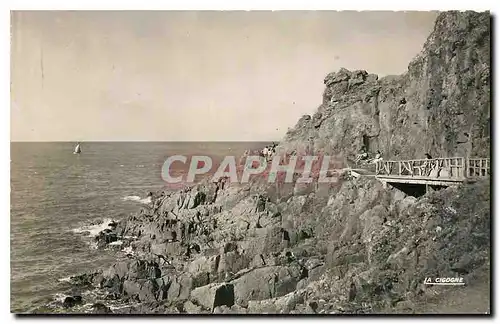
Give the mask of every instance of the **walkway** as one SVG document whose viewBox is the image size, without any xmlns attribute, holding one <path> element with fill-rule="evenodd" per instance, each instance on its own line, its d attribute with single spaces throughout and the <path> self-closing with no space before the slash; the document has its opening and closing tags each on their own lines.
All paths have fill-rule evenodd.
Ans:
<svg viewBox="0 0 500 324">
<path fill-rule="evenodd" d="M 420 159 L 416 160 L 384 161 L 377 162 L 375 168 L 375 174 L 377 178 L 385 182 L 394 183 L 417 184 L 447 186 L 463 182 L 465 180 L 476 180 L 480 178 L 485 178 L 490 176 L 490 158 L 474 158 L 454 157 L 452 158 Z"/>
</svg>

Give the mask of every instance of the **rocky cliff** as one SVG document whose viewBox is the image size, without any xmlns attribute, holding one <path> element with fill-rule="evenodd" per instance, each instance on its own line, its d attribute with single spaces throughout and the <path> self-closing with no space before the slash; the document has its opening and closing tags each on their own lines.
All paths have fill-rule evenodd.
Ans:
<svg viewBox="0 0 500 324">
<path fill-rule="evenodd" d="M 445 12 L 438 16 L 434 29 L 419 54 L 408 66 L 408 71 L 401 75 L 380 78 L 363 70 L 351 71 L 344 69 L 328 74 L 324 80 L 326 86 L 322 104 L 313 116 L 303 116 L 294 128 L 287 133 L 285 140 L 287 148 L 299 145 L 310 138 L 314 140 L 315 148 L 345 154 L 347 158 L 353 158 L 363 144 L 372 152 L 380 150 L 387 159 L 394 158 L 408 159 L 421 158 L 427 152 L 436 157 L 466 156 L 477 157 L 489 157 L 490 126 L 490 17 L 488 13 L 464 12 Z"/>
<path fill-rule="evenodd" d="M 138 213 L 111 226 L 95 238 L 100 247 L 121 246 L 123 258 L 108 269 L 72 277 L 73 292 L 93 287 L 102 293 L 100 301 L 92 306 L 95 313 L 304 313 L 321 314 L 394 312 L 409 313 L 440 309 L 439 299 L 431 306 L 429 300 L 443 295 L 447 291 L 423 284 L 426 277 L 463 277 L 469 287 L 476 288 L 479 281 L 489 283 L 490 227 L 490 187 L 488 181 L 460 185 L 415 198 L 395 189 L 384 188 L 376 179 L 344 179 L 335 186 L 298 191 L 277 192 L 275 187 L 261 184 L 229 185 L 205 183 L 176 192 L 159 192 L 153 195 L 151 204 Z M 305 115 L 287 135 L 280 147 L 296 148 L 313 141 L 316 149 L 353 156 L 364 143 L 372 152 L 379 149 L 388 157 L 417 158 L 428 152 L 436 156 L 489 156 L 490 80 L 490 16 L 486 13 L 441 13 L 421 54 L 410 63 L 408 72 L 400 76 L 379 78 L 366 72 L 341 70 L 327 75 L 323 103 L 312 117 Z M 128 303 L 127 307 L 108 309 L 117 300 Z M 474 312 L 489 312 L 489 304 L 481 304 Z M 487 291 L 480 290 L 478 295 L 487 296 Z M 74 309 L 73 303 L 67 302 L 66 307 Z M 83 299 L 74 295 L 69 301 Z"/>
</svg>

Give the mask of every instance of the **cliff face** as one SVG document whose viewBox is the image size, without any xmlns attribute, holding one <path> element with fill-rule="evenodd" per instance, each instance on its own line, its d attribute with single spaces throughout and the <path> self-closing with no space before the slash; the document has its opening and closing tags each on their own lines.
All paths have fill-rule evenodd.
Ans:
<svg viewBox="0 0 500 324">
<path fill-rule="evenodd" d="M 314 149 L 324 149 L 328 152 L 342 153 L 347 158 L 352 158 L 364 143 L 372 153 L 379 149 L 386 159 L 393 158 L 405 159 L 420 158 L 427 152 L 436 157 L 465 156 L 489 157 L 490 125 L 490 13 L 462 12 L 445 12 L 438 16 L 434 29 L 419 55 L 409 64 L 408 71 L 402 75 L 380 78 L 363 70 L 351 71 L 344 69 L 328 74 L 324 80 L 326 86 L 323 96 L 323 102 L 314 115 L 302 117 L 294 128 L 287 133 L 283 145 L 288 148 L 299 146 L 306 140 L 314 140 Z"/>
</svg>

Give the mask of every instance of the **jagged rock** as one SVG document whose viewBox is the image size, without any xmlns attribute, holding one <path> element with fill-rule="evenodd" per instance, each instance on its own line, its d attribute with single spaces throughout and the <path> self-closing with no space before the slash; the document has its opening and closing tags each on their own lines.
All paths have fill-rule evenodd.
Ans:
<svg viewBox="0 0 500 324">
<path fill-rule="evenodd" d="M 174 278 L 169 287 L 167 296 L 168 300 L 187 300 L 191 291 L 193 288 L 193 279 L 191 275 L 184 274 L 179 277 Z"/>
<path fill-rule="evenodd" d="M 351 73 L 351 75 L 349 79 L 349 88 L 351 88 L 354 86 L 364 83 L 368 74 L 366 71 L 362 70 L 358 70 Z"/>
<path fill-rule="evenodd" d="M 408 71 L 400 76 L 389 76 L 380 79 L 363 71 L 349 71 L 344 69 L 328 74 L 324 81 L 326 86 L 322 108 L 326 110 L 335 109 L 333 113 L 319 124 L 299 123 L 288 132 L 285 139 L 287 143 L 300 142 L 310 136 L 326 141 L 334 152 L 338 152 L 352 159 L 364 143 L 363 135 L 369 136 L 368 145 L 369 152 L 381 151 L 386 159 L 398 158 L 423 158 L 424 153 L 430 151 L 432 156 L 489 156 L 490 84 L 489 78 L 490 46 L 490 19 L 488 13 L 462 12 L 446 12 L 439 15 L 432 33 L 425 44 L 422 52 L 409 64 Z M 470 133 L 474 134 L 465 141 L 456 134 Z M 360 97 L 360 93 L 369 94 Z"/>
<path fill-rule="evenodd" d="M 213 313 L 214 314 L 245 314 L 247 313 L 247 309 L 235 304 L 231 307 L 230 308 L 226 306 L 219 306 L 214 308 Z"/>
<path fill-rule="evenodd" d="M 241 254 L 237 252 L 228 252 L 221 255 L 219 266 L 217 271 L 220 273 L 236 273 L 240 270 L 245 268 L 249 266 L 250 260 L 246 254 Z"/>
<path fill-rule="evenodd" d="M 406 209 L 415 203 L 417 200 L 416 198 L 412 196 L 407 196 L 409 197 L 405 197 L 398 205 L 398 210 L 401 211 L 405 210 Z"/>
<path fill-rule="evenodd" d="M 258 254 L 257 256 L 256 254 L 250 264 L 251 267 L 255 267 L 257 268 L 262 267 L 266 265 L 266 262 L 264 257 L 262 254 Z"/>
<path fill-rule="evenodd" d="M 156 300 L 158 288 L 157 284 L 155 280 L 145 279 L 140 279 L 136 280 L 125 280 L 123 283 L 123 291 L 125 295 L 130 297 L 135 298 L 140 301 L 152 301 Z"/>
<path fill-rule="evenodd" d="M 96 241 L 99 247 L 100 247 L 104 246 L 113 242 L 116 242 L 118 239 L 117 233 L 116 233 L 110 229 L 107 229 L 102 231 L 95 237 L 95 241 Z"/>
<path fill-rule="evenodd" d="M 327 87 L 332 85 L 333 84 L 338 83 L 343 81 L 347 81 L 350 79 L 351 73 L 347 69 L 343 68 L 341 68 L 337 73 L 333 72 L 327 75 L 324 80 L 324 83 Z"/>
<path fill-rule="evenodd" d="M 77 286 L 89 286 L 98 285 L 101 277 L 101 273 L 99 270 L 98 272 L 90 273 L 84 273 L 79 275 L 71 276 L 69 281 L 72 285 Z"/>
<path fill-rule="evenodd" d="M 234 305 L 234 288 L 232 284 L 212 284 L 208 285 L 194 289 L 191 293 L 191 300 L 195 301 L 195 303 L 204 307 L 211 310 L 215 307 L 224 305 L 230 307 Z"/>
<path fill-rule="evenodd" d="M 96 303 L 92 305 L 92 313 L 95 314 L 111 314 L 113 313 L 110 308 L 101 303 Z"/>
<path fill-rule="evenodd" d="M 230 283 L 234 283 L 235 301 L 236 303 L 242 306 L 246 306 L 249 300 L 260 300 L 267 299 L 284 295 L 294 290 L 300 277 L 300 269 L 297 267 L 292 267 L 275 266 L 271 267 L 266 267 L 253 270 Z"/>
<path fill-rule="evenodd" d="M 259 229 L 255 238 L 250 239 L 247 248 L 247 254 L 252 257 L 259 254 L 264 254 L 264 255 L 279 251 L 286 247 L 287 247 L 288 242 L 284 239 L 283 228 L 277 226 L 273 226 L 267 228 Z"/>
<path fill-rule="evenodd" d="M 202 307 L 198 305 L 196 305 L 192 302 L 189 300 L 185 302 L 183 306 L 184 307 L 184 311 L 189 314 L 198 314 L 202 313 Z"/>
<path fill-rule="evenodd" d="M 205 272 L 201 271 L 203 272 L 198 272 L 194 274 L 193 275 L 193 288 L 204 286 L 209 284 L 210 283 L 212 278 L 216 276 L 210 276 L 212 275 L 208 272 Z"/>
<path fill-rule="evenodd" d="M 118 294 L 122 292 L 122 288 L 123 288 L 121 279 L 120 278 L 116 273 L 113 277 L 108 277 L 107 279 L 103 279 L 100 286 L 101 288 L 105 288 L 111 293 L 116 293 Z"/>
<path fill-rule="evenodd" d="M 296 307 L 297 304 L 303 303 L 304 300 L 303 295 L 303 291 L 295 291 L 281 297 L 257 301 L 252 300 L 248 302 L 248 312 L 256 314 L 287 314 Z"/>
<path fill-rule="evenodd" d="M 82 298 L 82 297 L 78 295 L 74 296 L 66 296 L 63 302 L 63 307 L 68 308 L 70 308 L 83 303 Z"/>
<path fill-rule="evenodd" d="M 229 242 L 224 245 L 223 253 L 232 252 L 236 252 L 238 249 L 238 245 L 234 242 Z"/>
<path fill-rule="evenodd" d="M 211 257 L 202 256 L 198 257 L 189 264 L 187 270 L 191 273 L 203 272 L 212 273 L 216 273 L 220 263 L 221 257 L 220 255 L 209 256 Z"/>
</svg>

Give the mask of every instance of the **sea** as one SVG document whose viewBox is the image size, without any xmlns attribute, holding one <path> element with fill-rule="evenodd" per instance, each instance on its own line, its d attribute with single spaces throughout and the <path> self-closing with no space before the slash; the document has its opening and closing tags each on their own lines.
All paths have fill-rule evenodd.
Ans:
<svg viewBox="0 0 500 324">
<path fill-rule="evenodd" d="M 29 313 L 60 298 L 70 276 L 111 266 L 117 259 L 117 252 L 113 250 L 98 250 L 92 245 L 93 237 L 112 220 L 120 220 L 139 210 L 143 204 L 148 204 L 147 194 L 166 187 L 161 172 L 166 157 L 173 155 L 207 155 L 221 158 L 226 155 L 240 156 L 245 150 L 261 148 L 270 143 L 264 142 L 85 142 L 81 144 L 82 154 L 72 154 L 76 143 L 70 142 L 11 142 L 10 240 L 11 274 L 11 313 Z"/>
</svg>

